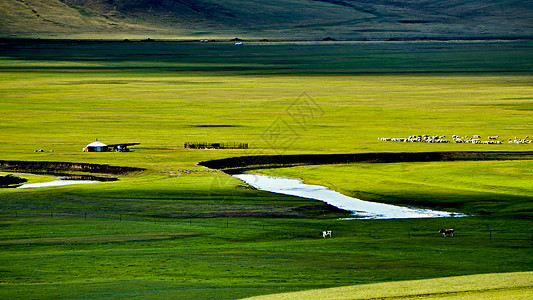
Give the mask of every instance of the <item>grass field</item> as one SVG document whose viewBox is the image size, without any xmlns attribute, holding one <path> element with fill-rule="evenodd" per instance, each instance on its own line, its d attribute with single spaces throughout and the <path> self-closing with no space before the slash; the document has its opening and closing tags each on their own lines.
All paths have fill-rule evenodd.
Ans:
<svg viewBox="0 0 533 300">
<path fill-rule="evenodd" d="M 5 298 L 75 298 L 122 297 L 235 298 L 255 295 L 378 282 L 419 279 L 471 274 L 528 270 L 531 265 L 531 222 L 472 218 L 442 219 L 362 221 L 344 221 L 311 219 L 253 218 L 136 219 L 129 217 L 105 218 L 76 216 L 3 215 L 2 220 L 2 284 L 0 292 Z M 456 229 L 456 237 L 445 239 L 436 231 L 449 225 Z M 319 234 L 323 228 L 333 229 L 334 239 L 322 239 Z"/>
<path fill-rule="evenodd" d="M 504 144 L 498 145 L 395 143 L 378 141 L 377 137 L 403 137 L 416 134 L 453 135 L 499 135 L 501 140 L 532 135 L 532 42 L 498 43 L 418 43 L 282 44 L 233 46 L 228 44 L 64 42 L 0 43 L 0 159 L 99 163 L 148 169 L 120 177 L 120 181 L 32 190 L 0 189 L 0 294 L 4 298 L 233 298 L 360 284 L 489 273 L 532 271 L 532 206 L 531 161 L 499 161 L 337 165 L 264 170 L 268 173 L 299 177 L 311 183 L 321 183 L 361 199 L 433 207 L 477 215 L 469 218 L 361 221 L 337 220 L 349 214 L 320 202 L 256 191 L 223 173 L 196 165 L 201 161 L 244 155 L 273 154 L 448 151 L 462 150 L 501 151 L 532 151 L 533 145 Z M 82 153 L 81 148 L 98 138 L 103 143 L 141 142 L 128 153 Z M 182 149 L 185 142 L 245 142 L 251 149 L 205 150 Z M 456 228 L 456 238 L 444 239 L 437 231 L 442 228 Z M 318 234 L 329 227 L 335 238 L 325 240 Z M 19 175 L 34 181 L 48 180 L 38 176 Z"/>
<path fill-rule="evenodd" d="M 531 285 L 533 273 L 529 272 L 522 273 L 496 274 L 488 274 L 434 279 L 426 280 L 376 284 L 308 291 L 304 292 L 282 294 L 267 296 L 254 297 L 253 299 L 353 299 L 383 298 L 408 299 L 414 297 L 421 297 L 425 299 L 441 298 L 452 299 L 497 299 L 495 298 L 522 299 L 533 296 L 533 289 Z"/>
</svg>

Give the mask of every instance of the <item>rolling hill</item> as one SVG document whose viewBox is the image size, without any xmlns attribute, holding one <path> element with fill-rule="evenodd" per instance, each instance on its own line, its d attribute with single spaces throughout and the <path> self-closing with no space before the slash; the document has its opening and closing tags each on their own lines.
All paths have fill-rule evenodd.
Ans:
<svg viewBox="0 0 533 300">
<path fill-rule="evenodd" d="M 357 40 L 374 39 L 447 39 L 528 38 L 533 37 L 533 3 L 529 1 L 511 0 L 453 0 L 443 1 L 421 0 L 268 0 L 258 1 L 230 0 L 16 0 L 3 0 L 0 4 L 0 37 L 61 38 L 161 38 L 171 39 L 204 38 L 227 38 L 231 37 L 281 39 L 321 39 L 325 38 Z"/>
</svg>

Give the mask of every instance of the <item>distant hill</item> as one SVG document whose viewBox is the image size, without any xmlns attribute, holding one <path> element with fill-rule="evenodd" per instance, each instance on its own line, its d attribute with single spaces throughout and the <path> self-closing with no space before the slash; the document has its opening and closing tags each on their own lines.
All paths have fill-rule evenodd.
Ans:
<svg viewBox="0 0 533 300">
<path fill-rule="evenodd" d="M 332 39 L 395 39 L 514 38 L 533 37 L 533 1 L 511 0 L 263 0 L 259 1 L 239 0 L 2 0 L 0 4 L 0 37 L 82 38 L 133 38 L 172 39 L 205 38 L 212 39 L 236 37 L 252 39 L 322 39 L 328 37 Z"/>
</svg>

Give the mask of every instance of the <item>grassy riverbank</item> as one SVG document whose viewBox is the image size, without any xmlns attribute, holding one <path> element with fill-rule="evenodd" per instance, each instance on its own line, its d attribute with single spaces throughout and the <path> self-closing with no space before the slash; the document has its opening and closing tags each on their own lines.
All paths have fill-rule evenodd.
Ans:
<svg viewBox="0 0 533 300">
<path fill-rule="evenodd" d="M 271 169 L 260 170 L 259 172 L 270 175 L 304 178 L 306 183 L 323 185 L 350 196 L 370 201 L 420 206 L 478 215 L 502 215 L 527 218 L 531 215 L 531 201 L 533 193 L 533 175 L 530 171 L 533 167 L 533 160 L 525 161 L 479 161 L 445 162 L 395 163 L 380 164 L 358 163 L 341 165 L 311 166 L 293 168 Z"/>
<path fill-rule="evenodd" d="M 0 189 L 0 294 L 4 298 L 164 298 L 231 299 L 265 294 L 369 283 L 485 273 L 531 271 L 531 161 L 362 164 L 271 171 L 319 182 L 364 199 L 405 204 L 417 204 L 477 214 L 471 218 L 361 221 L 337 220 L 349 215 L 320 202 L 258 191 L 223 173 L 197 165 L 201 161 L 247 155 L 382 152 L 478 151 L 531 151 L 533 144 L 505 143 L 498 145 L 403 143 L 378 141 L 377 137 L 403 137 L 420 134 L 500 136 L 500 140 L 531 135 L 532 43 L 368 43 L 344 45 L 305 45 L 287 44 L 253 45 L 237 48 L 229 44 L 64 42 L 0 44 L 0 160 L 46 161 L 107 164 L 147 169 L 120 177 L 120 181 L 32 190 Z M 81 148 L 97 139 L 103 143 L 141 142 L 128 153 L 82 153 Z M 183 149 L 184 142 L 241 142 L 250 144 L 250 149 Z M 455 228 L 457 237 L 445 239 L 437 232 L 441 228 Z M 333 230 L 333 239 L 321 239 L 321 230 Z"/>
</svg>

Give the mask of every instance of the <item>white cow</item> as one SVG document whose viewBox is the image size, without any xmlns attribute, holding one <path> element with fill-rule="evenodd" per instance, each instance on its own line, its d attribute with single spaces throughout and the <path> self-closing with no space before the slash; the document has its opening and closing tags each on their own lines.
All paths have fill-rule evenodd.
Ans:
<svg viewBox="0 0 533 300">
<path fill-rule="evenodd" d="M 331 239 L 332 235 L 332 232 L 330 231 L 324 231 L 322 232 L 323 238 L 326 238 L 328 235 Z"/>
</svg>

